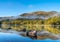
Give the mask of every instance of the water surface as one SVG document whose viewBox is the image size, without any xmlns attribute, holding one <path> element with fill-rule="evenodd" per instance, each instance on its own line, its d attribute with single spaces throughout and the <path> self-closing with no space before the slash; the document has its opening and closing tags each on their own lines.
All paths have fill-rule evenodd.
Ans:
<svg viewBox="0 0 60 42">
<path fill-rule="evenodd" d="M 24 37 L 20 35 L 9 33 L 4 33 L 0 32 L 0 42 L 60 42 L 60 40 L 53 40 L 49 39 L 41 40 L 32 39 L 28 37 Z"/>
</svg>

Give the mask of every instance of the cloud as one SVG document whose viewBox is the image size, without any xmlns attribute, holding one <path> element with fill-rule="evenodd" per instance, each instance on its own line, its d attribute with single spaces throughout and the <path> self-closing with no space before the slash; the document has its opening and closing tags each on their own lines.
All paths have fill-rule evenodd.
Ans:
<svg viewBox="0 0 60 42">
<path fill-rule="evenodd" d="M 34 6 L 32 5 L 28 5 L 28 8 L 32 8 Z"/>
</svg>

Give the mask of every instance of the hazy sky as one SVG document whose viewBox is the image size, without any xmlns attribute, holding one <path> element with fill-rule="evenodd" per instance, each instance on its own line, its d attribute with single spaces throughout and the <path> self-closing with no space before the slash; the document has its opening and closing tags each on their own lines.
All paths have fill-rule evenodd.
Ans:
<svg viewBox="0 0 60 42">
<path fill-rule="evenodd" d="M 3 16 L 16 16 L 21 14 L 24 13 L 36 11 L 60 11 L 60 0 L 0 0 L 0 17 Z"/>
</svg>

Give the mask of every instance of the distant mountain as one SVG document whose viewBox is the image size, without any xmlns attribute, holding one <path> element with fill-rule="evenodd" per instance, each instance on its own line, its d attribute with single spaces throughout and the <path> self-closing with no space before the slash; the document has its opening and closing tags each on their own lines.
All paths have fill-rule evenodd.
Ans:
<svg viewBox="0 0 60 42">
<path fill-rule="evenodd" d="M 8 20 L 9 18 L 9 20 L 22 19 L 47 19 L 54 16 L 60 16 L 60 13 L 55 11 L 46 12 L 44 11 L 39 11 L 35 12 L 27 13 L 20 14 L 22 15 L 17 16 L 5 17 L 0 17 L 0 21 L 4 20 Z"/>
<path fill-rule="evenodd" d="M 38 12 L 26 13 L 25 13 L 19 16 L 26 18 L 27 19 L 47 19 L 51 17 L 56 15 L 57 13 L 58 15 L 58 12 L 54 11 L 47 12 L 43 11 L 38 11 Z M 60 14 L 60 13 L 59 13 L 59 14 Z"/>
<path fill-rule="evenodd" d="M 7 20 L 14 20 L 15 18 L 15 16 L 11 17 L 13 16 L 9 17 L 0 17 L 0 21 Z"/>
</svg>

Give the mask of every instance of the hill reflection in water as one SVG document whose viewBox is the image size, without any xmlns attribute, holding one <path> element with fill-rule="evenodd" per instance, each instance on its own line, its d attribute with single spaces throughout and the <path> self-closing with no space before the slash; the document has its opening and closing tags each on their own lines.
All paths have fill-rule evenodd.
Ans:
<svg viewBox="0 0 60 42">
<path fill-rule="evenodd" d="M 0 32 L 0 42 L 60 42 L 60 40 L 53 40 L 49 39 L 41 40 L 34 39 L 34 40 L 28 37 L 24 37 L 20 35 L 9 33 L 4 33 Z"/>
<path fill-rule="evenodd" d="M 60 39 L 60 35 L 58 33 L 57 35 L 49 32 L 47 31 L 40 31 L 36 33 L 36 36 L 33 32 L 33 35 L 32 32 L 28 32 L 28 35 L 27 32 L 22 33 L 21 35 L 25 37 L 30 37 L 32 39 L 42 40 L 47 39 L 57 40 Z"/>
</svg>

